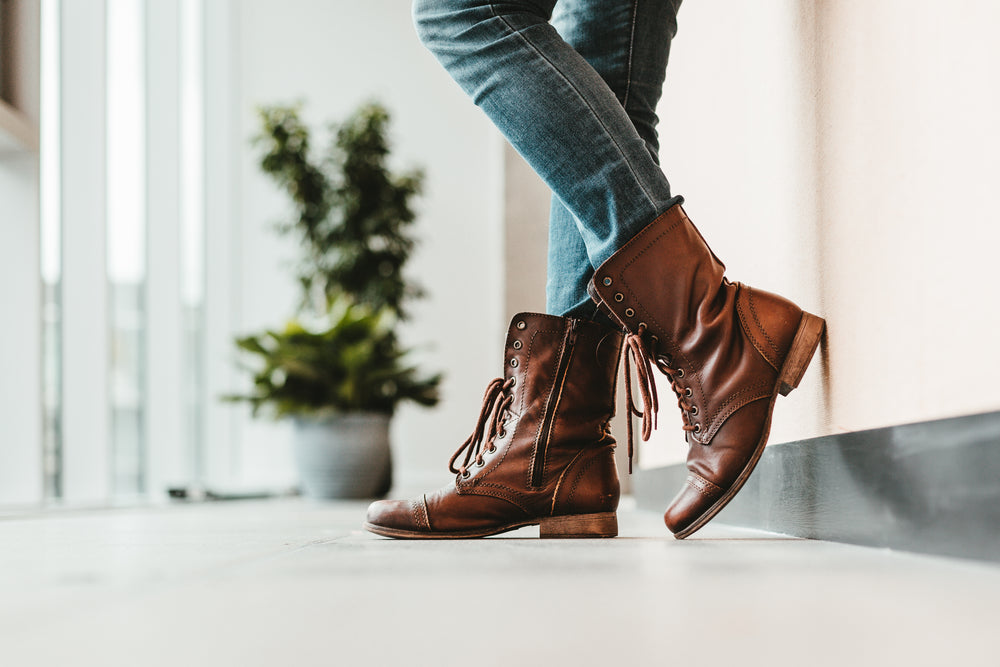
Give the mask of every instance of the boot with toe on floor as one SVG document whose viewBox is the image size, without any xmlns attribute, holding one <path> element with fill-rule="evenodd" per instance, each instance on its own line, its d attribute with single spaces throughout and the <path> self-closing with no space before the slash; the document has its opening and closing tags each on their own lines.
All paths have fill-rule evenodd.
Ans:
<svg viewBox="0 0 1000 667">
<path fill-rule="evenodd" d="M 619 482 L 614 457 L 615 442 L 608 427 L 614 412 L 615 385 L 623 334 L 607 326 L 583 320 L 522 312 L 511 321 L 505 346 L 504 375 L 489 384 L 474 432 L 452 457 L 449 467 L 455 480 L 440 490 L 409 500 L 379 500 L 369 507 L 365 529 L 387 537 L 424 539 L 471 538 L 492 535 L 530 525 L 539 525 L 539 537 L 616 537 Z"/>
<path fill-rule="evenodd" d="M 665 523 L 678 539 L 691 535 L 716 515 L 740 490 L 762 454 L 768 435 L 776 396 L 789 394 L 799 383 L 819 343 L 825 321 L 802 310 L 785 298 L 725 279 L 723 264 L 717 259 L 678 203 L 663 213 L 598 268 L 589 288 L 592 298 L 626 329 L 626 369 L 635 362 L 643 410 L 635 408 L 629 391 L 629 410 L 643 417 L 643 437 L 647 439 L 659 404 L 651 372 L 654 365 L 669 379 L 682 413 L 689 448 L 687 481 L 664 513 Z"/>
</svg>

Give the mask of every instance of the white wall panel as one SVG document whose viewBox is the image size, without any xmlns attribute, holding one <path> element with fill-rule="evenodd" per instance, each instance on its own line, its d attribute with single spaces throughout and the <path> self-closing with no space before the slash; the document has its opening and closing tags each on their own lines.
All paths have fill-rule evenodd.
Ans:
<svg viewBox="0 0 1000 667">
<path fill-rule="evenodd" d="M 0 462 L 0 504 L 24 504 L 38 502 L 42 498 L 41 402 L 41 303 L 39 239 L 39 153 L 19 147 L 11 152 L 0 152 L 0 323 Z M 39 122 L 40 15 L 38 2 L 17 2 L 5 16 L 13 23 L 5 27 L 6 34 L 18 38 L 6 46 L 11 60 L 5 72 L 13 78 L 7 84 L 21 122 L 32 140 L 27 144 L 37 146 L 37 130 Z"/>
<path fill-rule="evenodd" d="M 97 0 L 90 2 L 61 2 L 62 50 L 62 179 L 63 191 L 62 224 L 63 265 L 63 407 L 64 497 L 71 502 L 104 502 L 110 498 L 110 468 L 108 386 L 109 348 L 105 221 L 106 209 L 105 42 L 106 22 L 105 3 Z"/>
<path fill-rule="evenodd" d="M 38 196 L 38 155 L 27 153 L 18 155 L 0 155 L 0 292 L 0 407 L 0 504 L 24 504 L 40 501 L 42 496 L 41 407 L 41 301 L 39 255 Z"/>
<path fill-rule="evenodd" d="M 184 364 L 182 335 L 183 325 L 181 305 L 180 192 L 180 17 L 178 0 L 158 0 L 146 3 L 146 28 L 147 243 L 146 304 L 147 311 L 146 392 L 147 489 L 152 498 L 162 497 L 166 485 L 188 482 L 192 471 L 190 442 L 184 441 L 182 395 Z"/>
<path fill-rule="evenodd" d="M 235 372 L 232 338 L 241 303 L 235 263 L 240 255 L 240 203 L 238 172 L 244 143 L 239 134 L 236 112 L 240 97 L 238 61 L 239 45 L 238 8 L 243 4 L 221 0 L 205 4 L 203 16 L 204 82 L 205 255 L 205 326 L 206 382 L 204 475 L 206 483 L 227 485 L 241 481 L 239 429 L 241 425 L 236 408 L 218 402 L 219 396 L 232 391 Z"/>
</svg>

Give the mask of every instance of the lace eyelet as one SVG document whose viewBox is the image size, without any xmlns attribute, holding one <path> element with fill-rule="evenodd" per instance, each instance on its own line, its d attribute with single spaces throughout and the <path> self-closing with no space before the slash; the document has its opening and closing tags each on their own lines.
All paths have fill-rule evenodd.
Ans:
<svg viewBox="0 0 1000 667">
<path fill-rule="evenodd" d="M 513 347 L 516 351 L 521 349 L 523 345 L 521 341 L 517 340 L 513 342 Z"/>
<path fill-rule="evenodd" d="M 624 299 L 624 295 L 621 293 L 616 293 L 614 296 L 615 301 L 618 302 L 622 302 Z"/>
<path fill-rule="evenodd" d="M 526 323 L 523 321 L 518 321 L 516 325 L 516 328 L 520 330 L 524 330 L 526 327 Z"/>
<path fill-rule="evenodd" d="M 518 362 L 516 358 L 510 360 L 510 366 L 515 368 L 518 366 Z"/>
<path fill-rule="evenodd" d="M 493 454 L 491 453 L 495 453 L 497 451 L 497 447 L 495 445 L 491 445 L 488 449 L 487 452 Z"/>
<path fill-rule="evenodd" d="M 476 467 L 483 467 L 485 464 L 485 460 L 482 460 L 480 459 L 475 462 Z"/>
<path fill-rule="evenodd" d="M 509 380 L 511 384 L 511 388 L 515 386 L 517 382 L 516 380 L 516 376 L 512 376 Z"/>
<path fill-rule="evenodd" d="M 632 317 L 635 315 L 635 311 L 631 308 L 627 308 L 629 309 L 626 309 L 625 313 L 627 317 Z"/>
<path fill-rule="evenodd" d="M 686 387 L 684 393 L 686 397 L 690 397 L 694 394 L 693 393 L 690 387 Z"/>
<path fill-rule="evenodd" d="M 692 416 L 695 416 L 699 414 L 699 410 L 698 406 L 692 406 L 691 410 L 690 412 Z"/>
<path fill-rule="evenodd" d="M 696 433 L 700 433 L 702 429 L 700 424 L 696 423 L 694 426 L 694 432 Z"/>
<path fill-rule="evenodd" d="M 461 474 L 462 478 L 468 479 L 471 475 L 471 473 L 467 470 Z"/>
<path fill-rule="evenodd" d="M 611 285 L 613 281 L 611 277 L 605 277 L 603 280 L 603 284 L 606 286 L 610 286 Z"/>
<path fill-rule="evenodd" d="M 497 436 L 502 439 L 502 438 L 506 437 L 507 434 L 505 430 L 501 430 L 501 431 L 497 433 Z"/>
<path fill-rule="evenodd" d="M 675 374 L 677 378 L 683 378 L 685 375 L 684 370 L 681 368 L 677 368 Z"/>
</svg>

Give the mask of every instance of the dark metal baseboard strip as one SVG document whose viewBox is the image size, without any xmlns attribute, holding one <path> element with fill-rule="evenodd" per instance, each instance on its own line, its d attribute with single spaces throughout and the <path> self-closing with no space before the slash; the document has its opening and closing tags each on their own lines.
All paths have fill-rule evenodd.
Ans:
<svg viewBox="0 0 1000 667">
<path fill-rule="evenodd" d="M 932 554 L 988 560 L 1000 562 L 1000 411 L 828 436 L 796 442 L 768 446 L 746 487 L 714 521 L 803 537 Z M 663 511 L 687 475 L 683 465 L 639 471 L 634 479 L 634 492 L 641 508 Z"/>
</svg>

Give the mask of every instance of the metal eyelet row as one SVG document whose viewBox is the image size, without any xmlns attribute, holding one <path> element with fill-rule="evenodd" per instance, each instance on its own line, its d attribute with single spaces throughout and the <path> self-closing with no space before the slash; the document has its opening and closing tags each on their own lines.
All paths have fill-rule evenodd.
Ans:
<svg viewBox="0 0 1000 667">
<path fill-rule="evenodd" d="M 521 340 L 515 340 L 510 344 L 514 350 L 520 350 L 525 346 Z M 524 320 L 520 320 L 515 323 L 515 328 L 522 331 L 526 329 L 527 325 Z M 499 430 L 496 434 L 496 437 L 502 439 L 508 435 L 502 424 Z M 499 449 L 491 441 L 489 446 L 486 450 L 486 453 L 491 454 L 495 453 Z M 512 368 L 516 368 L 520 365 L 517 357 L 510 358 L 509 364 Z M 516 385 L 517 380 L 516 375 L 512 375 L 510 379 L 512 387 Z"/>
<path fill-rule="evenodd" d="M 520 340 L 514 340 L 511 344 L 514 350 L 521 350 L 523 347 L 523 342 Z M 515 323 L 515 328 L 522 331 L 526 329 L 527 325 L 524 320 L 520 320 Z M 516 368 L 520 365 L 518 360 L 516 357 L 510 359 L 509 364 L 511 368 Z M 516 375 L 511 378 L 512 382 L 512 386 L 516 384 Z"/>
<path fill-rule="evenodd" d="M 480 454 L 480 459 L 476 461 L 473 465 L 478 468 L 483 468 L 486 464 L 485 459 L 482 459 L 482 454 Z M 498 449 L 492 442 L 489 447 L 485 451 L 486 454 L 494 454 Z M 461 475 L 462 479 L 467 479 L 472 476 L 470 470 L 465 470 Z M 506 431 L 501 431 L 496 435 L 501 438 L 506 437 Z"/>
<path fill-rule="evenodd" d="M 625 299 L 625 295 L 621 292 L 616 292 L 613 296 L 614 301 L 621 304 Z M 603 285 L 610 287 L 613 283 L 613 279 L 609 276 L 605 276 L 602 280 Z M 631 318 L 635 316 L 635 310 L 629 306 L 624 312 L 626 317 Z"/>
<path fill-rule="evenodd" d="M 635 311 L 632 307 L 627 307 L 624 312 L 625 316 L 629 318 L 635 317 Z M 620 292 L 616 292 L 613 297 L 616 302 L 620 303 L 624 301 L 624 294 Z M 604 277 L 602 281 L 605 286 L 611 286 L 614 280 L 610 277 Z M 675 376 L 679 379 L 685 377 L 685 373 L 683 369 L 676 369 Z M 641 321 L 635 330 L 647 330 L 648 324 Z M 689 413 L 693 416 L 699 415 L 699 410 L 698 406 L 693 406 Z M 690 387 L 686 387 L 684 392 L 685 396 L 689 398 L 693 396 L 693 392 Z M 659 338 L 655 334 L 650 336 L 651 342 L 655 344 L 659 342 Z M 700 433 L 702 429 L 700 423 L 694 425 L 694 433 Z"/>
<path fill-rule="evenodd" d="M 520 350 L 524 344 L 520 340 L 516 340 L 512 342 L 512 347 L 516 350 Z M 515 325 L 518 330 L 523 330 L 526 328 L 526 324 L 523 320 L 519 320 Z M 509 365 L 513 368 L 519 367 L 518 366 L 519 361 L 515 358 L 510 358 Z"/>
</svg>

